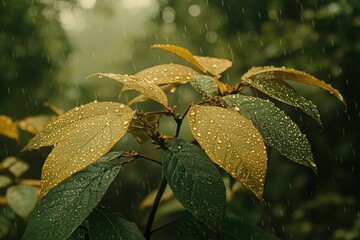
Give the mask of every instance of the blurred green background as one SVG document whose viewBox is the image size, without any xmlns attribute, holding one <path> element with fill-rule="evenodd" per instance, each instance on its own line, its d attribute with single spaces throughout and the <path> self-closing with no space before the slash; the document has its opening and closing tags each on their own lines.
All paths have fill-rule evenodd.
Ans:
<svg viewBox="0 0 360 240">
<path fill-rule="evenodd" d="M 339 89 L 347 103 L 347 112 L 334 97 L 319 89 L 303 86 L 293 86 L 319 106 L 324 126 L 321 130 L 315 122 L 295 109 L 282 106 L 308 137 L 311 144 L 319 172 L 318 179 L 309 170 L 270 151 L 270 155 L 264 204 L 260 203 L 246 190 L 237 191 L 228 207 L 228 213 L 245 221 L 256 224 L 283 239 L 360 239 L 360 202 L 359 125 L 360 57 L 360 1 L 354 0 L 193 0 L 81 0 L 77 1 L 31 0 L 18 1 L 0 0 L 0 114 L 7 115 L 16 120 L 36 114 L 50 112 L 43 104 L 49 102 L 65 110 L 94 100 L 103 101 L 125 101 L 134 95 L 119 94 L 121 85 L 108 79 L 86 78 L 89 74 L 96 72 L 133 73 L 156 64 L 172 62 L 187 63 L 171 55 L 148 47 L 156 43 L 176 44 L 187 48 L 196 55 L 220 57 L 233 61 L 233 68 L 223 75 L 222 81 L 233 85 L 249 67 L 269 65 L 292 67 L 309 73 Z M 161 176 L 161 169 L 153 164 L 139 160 L 124 171 L 111 188 L 102 203 L 121 211 L 143 229 L 149 209 L 140 210 L 139 205 L 146 195 L 158 186 Z M 7 209 L 3 208 L 0 214 L 0 235 L 5 239 L 20 239 L 25 223 Z M 23 132 L 20 143 L 0 136 L 0 158 L 16 155 L 30 137 Z M 186 105 L 199 98 L 189 86 L 182 86 L 177 93 L 169 94 L 171 105 L 180 105 L 180 112 Z M 133 150 L 159 157 L 160 153 L 154 150 L 149 142 L 139 146 L 132 136 L 126 136 L 115 148 Z M 26 177 L 39 179 L 41 166 L 46 156 L 45 152 L 36 152 L 23 157 L 32 166 Z M 184 234 L 173 227 L 154 234 L 154 240 Z M 160 108 L 152 102 L 133 106 L 147 110 Z M 164 131 L 175 126 L 165 119 L 161 124 Z M 161 211 L 178 209 L 178 205 L 169 203 Z M 168 219 L 160 216 L 156 226 Z M 186 130 L 181 135 L 186 139 L 190 139 Z"/>
</svg>

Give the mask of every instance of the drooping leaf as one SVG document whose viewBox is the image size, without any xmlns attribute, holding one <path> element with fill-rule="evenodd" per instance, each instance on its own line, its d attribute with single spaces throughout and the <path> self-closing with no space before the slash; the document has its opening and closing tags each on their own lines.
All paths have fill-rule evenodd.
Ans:
<svg viewBox="0 0 360 240">
<path fill-rule="evenodd" d="M 57 106 L 49 102 L 44 102 L 44 104 L 43 105 L 51 110 L 56 116 L 60 115 L 64 113 L 64 110 Z"/>
<path fill-rule="evenodd" d="M 240 240 L 244 239 L 259 240 L 279 240 L 276 236 L 268 233 L 263 230 L 257 226 L 250 224 L 240 220 L 229 218 L 225 218 L 223 224 L 220 234 L 218 235 L 206 227 L 206 226 L 196 219 L 189 213 L 186 211 L 183 212 L 178 220 L 180 227 L 186 232 L 198 239 L 217 240 L 217 239 L 232 240 Z"/>
<path fill-rule="evenodd" d="M 84 168 L 92 163 L 102 156 L 126 133 L 134 114 L 133 110 L 121 103 L 107 102 L 94 102 L 73 109 L 58 117 L 52 122 L 46 126 L 44 130 L 34 137 L 23 150 L 24 151 L 35 149 L 41 147 L 54 145 L 54 148 L 48 156 L 44 164 L 42 171 L 42 176 L 41 197 L 52 188 L 68 177 Z"/>
<path fill-rule="evenodd" d="M 17 126 L 10 117 L 4 115 L 0 115 L 0 135 L 2 135 L 16 140 L 17 142 L 19 139 L 19 134 Z"/>
<path fill-rule="evenodd" d="M 92 76 L 105 77 L 122 82 L 127 89 L 132 89 L 137 91 L 143 94 L 149 98 L 165 106 L 169 105 L 168 104 L 168 100 L 165 94 L 159 86 L 158 86 L 154 83 L 144 78 L 140 78 L 130 75 L 125 74 L 103 73 L 96 73 L 89 76 Z"/>
<path fill-rule="evenodd" d="M 30 217 L 29 221 L 22 239 L 26 240 L 40 239 L 49 240 L 67 239 L 91 212 L 102 198 L 111 184 L 122 168 L 122 165 L 128 162 L 128 159 L 121 159 L 122 152 L 110 152 L 92 164 L 71 176 L 50 190 L 46 196 L 42 200 Z"/>
<path fill-rule="evenodd" d="M 40 115 L 28 117 L 19 121 L 18 124 L 19 128 L 30 133 L 35 135 L 39 133 L 45 126 L 46 124 L 50 122 L 53 118 L 51 115 L 41 114 L 43 115 Z"/>
<path fill-rule="evenodd" d="M 279 101 L 287 104 L 293 106 L 297 107 L 317 121 L 318 124 L 321 125 L 321 121 L 319 112 L 316 106 L 309 100 L 305 98 L 299 94 L 293 89 L 286 84 L 279 82 L 273 81 L 269 81 L 265 79 L 260 77 L 259 78 L 249 78 L 245 80 L 249 84 L 256 89 L 269 96 Z"/>
<path fill-rule="evenodd" d="M 194 70 L 188 67 L 182 65 L 169 63 L 171 64 L 158 65 L 147 69 L 145 69 L 135 74 L 134 73 L 134 77 L 139 78 L 144 78 L 153 83 L 157 85 L 172 83 L 183 83 L 191 81 L 192 77 L 199 74 Z"/>
<path fill-rule="evenodd" d="M 89 221 L 89 234 L 91 239 L 94 240 L 138 240 L 145 239 L 144 237 L 138 228 L 135 223 L 128 221 L 122 214 L 118 212 L 114 212 L 107 209 L 94 209 L 90 216 Z"/>
<path fill-rule="evenodd" d="M 267 144 L 276 149 L 279 153 L 300 164 L 307 166 L 316 172 L 316 164 L 314 163 L 310 145 L 305 135 L 300 130 L 296 124 L 270 101 L 243 95 L 238 94 L 234 95 L 229 95 L 224 97 L 227 107 L 234 109 L 247 118 L 252 121 L 261 134 Z"/>
<path fill-rule="evenodd" d="M 233 111 L 224 108 L 213 106 L 205 106 L 193 105 L 190 109 L 188 115 L 192 133 L 211 160 L 217 164 L 241 183 L 246 188 L 250 190 L 260 199 L 262 199 L 267 165 L 267 157 L 265 145 L 260 134 L 251 121 Z"/>
<path fill-rule="evenodd" d="M 187 61 L 196 67 L 200 70 L 205 73 L 210 73 L 215 76 L 217 76 L 227 69 L 232 65 L 231 61 L 224 59 L 209 57 L 194 56 L 191 52 L 184 48 L 174 45 L 170 45 L 166 44 L 166 45 L 157 44 L 152 46 L 152 48 L 157 48 L 173 53 Z"/>
<path fill-rule="evenodd" d="M 142 94 L 139 95 L 128 101 L 127 105 L 130 106 L 137 103 L 142 102 L 149 100 L 149 99 L 146 95 Z M 180 84 L 178 83 L 171 83 L 160 86 L 160 88 L 165 92 L 170 91 L 172 93 L 177 89 Z M 122 91 L 123 93 L 123 90 Z"/>
<path fill-rule="evenodd" d="M 190 51 L 184 48 L 175 45 L 171 45 L 167 44 L 165 45 L 159 44 L 158 44 L 150 46 L 153 48 L 157 48 L 160 49 L 173 53 L 187 61 L 196 67 L 203 72 L 206 73 L 207 71 L 194 57 Z"/>
<path fill-rule="evenodd" d="M 176 139 L 167 144 L 167 149 L 163 156 L 163 172 L 174 195 L 185 208 L 206 225 L 215 230 L 219 230 L 222 223 L 226 201 L 226 196 L 224 184 L 220 175 L 215 166 L 201 149 L 195 145 L 179 139 Z"/>
<path fill-rule="evenodd" d="M 193 57 L 209 72 L 215 76 L 217 76 L 219 75 L 232 66 L 232 62 L 226 59 L 215 58 L 211 57 L 195 56 Z"/>
<path fill-rule="evenodd" d="M 327 91 L 331 94 L 338 98 L 344 105 L 346 105 L 345 101 L 343 97 L 338 90 L 335 89 L 330 85 L 320 80 L 309 74 L 290 68 L 278 67 L 267 66 L 263 67 L 255 67 L 249 70 L 248 72 L 244 74 L 242 78 L 247 79 L 252 79 L 256 78 L 259 79 L 261 78 L 265 80 L 275 80 L 273 79 L 282 80 L 288 80 L 295 81 L 306 84 L 318 87 L 323 89 Z"/>
<path fill-rule="evenodd" d="M 6 192 L 6 199 L 9 205 L 12 209 L 17 214 L 24 219 L 27 219 L 36 206 L 38 199 L 38 191 L 35 187 L 26 185 L 16 185 L 9 187 Z"/>
<path fill-rule="evenodd" d="M 218 86 L 216 83 L 215 79 L 212 77 L 204 75 L 198 75 L 193 77 L 191 83 L 194 88 L 199 92 L 204 95 L 210 96 L 214 96 L 218 94 Z"/>
</svg>

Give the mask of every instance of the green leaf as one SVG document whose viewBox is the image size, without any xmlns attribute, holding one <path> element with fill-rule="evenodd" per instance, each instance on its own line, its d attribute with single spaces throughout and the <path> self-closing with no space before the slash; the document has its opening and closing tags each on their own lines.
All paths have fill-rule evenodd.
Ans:
<svg viewBox="0 0 360 240">
<path fill-rule="evenodd" d="M 217 164 L 241 183 L 246 188 L 250 190 L 261 200 L 263 192 L 267 166 L 267 157 L 265 145 L 260 134 L 251 121 L 233 111 L 221 107 L 193 105 L 190 109 L 188 115 L 192 133 L 194 137 L 199 143 L 211 160 Z"/>
<path fill-rule="evenodd" d="M 318 124 L 321 125 L 321 121 L 319 112 L 316 106 L 309 100 L 305 98 L 299 94 L 287 84 L 275 81 L 268 81 L 263 77 L 257 75 L 256 78 L 249 78 L 245 80 L 249 84 L 256 89 L 277 100 L 286 104 L 297 107 L 317 121 Z"/>
<path fill-rule="evenodd" d="M 171 64 L 167 64 L 159 65 L 146 69 L 143 70 L 133 75 L 135 76 L 133 77 L 146 79 L 149 81 L 157 85 L 172 83 L 183 83 L 191 81 L 192 77 L 199 74 L 199 73 L 192 69 L 183 65 L 175 64 L 169 63 Z"/>
<path fill-rule="evenodd" d="M 261 134 L 267 144 L 273 147 L 281 154 L 287 157 L 293 161 L 306 166 L 310 168 L 316 172 L 316 164 L 314 163 L 310 145 L 305 135 L 300 130 L 296 124 L 270 101 L 243 95 L 238 94 L 234 95 L 229 95 L 224 97 L 227 107 L 234 109 L 247 118 L 252 121 Z"/>
<path fill-rule="evenodd" d="M 145 239 L 135 223 L 128 221 L 121 213 L 103 209 L 94 209 L 90 216 L 89 221 L 89 234 L 91 239 L 94 240 L 136 240 Z"/>
<path fill-rule="evenodd" d="M 53 187 L 60 183 L 60 182 L 94 162 L 112 148 L 115 143 L 125 135 L 135 112 L 130 108 L 121 103 L 109 102 L 93 102 L 73 109 L 58 117 L 52 122 L 46 126 L 44 130 L 34 137 L 22 151 L 34 149 L 41 147 L 54 145 L 54 148 L 48 156 L 45 162 L 42 170 L 41 187 L 41 198 Z"/>
<path fill-rule="evenodd" d="M 178 139 L 171 141 L 166 147 L 168 148 L 163 156 L 163 173 L 167 180 L 169 185 L 172 190 L 175 197 L 180 203 L 196 217 L 205 224 L 214 230 L 218 230 L 222 223 L 226 201 L 225 187 L 221 177 L 215 166 L 200 148 L 193 144 Z"/>
<path fill-rule="evenodd" d="M 6 187 L 7 186 L 11 184 L 12 183 L 12 179 L 9 177 L 5 175 L 0 175 L 0 188 Z"/>
<path fill-rule="evenodd" d="M 295 81 L 306 84 L 318 87 L 323 89 L 327 91 L 336 97 L 346 106 L 346 104 L 343 97 L 338 90 L 334 89 L 331 85 L 327 84 L 323 81 L 320 80 L 309 74 L 291 68 L 279 67 L 266 66 L 264 67 L 255 67 L 251 68 L 248 72 L 244 74 L 242 78 L 247 79 L 255 79 L 253 78 L 268 80 L 288 80 Z"/>
<path fill-rule="evenodd" d="M 122 82 L 126 88 L 126 90 L 132 89 L 137 91 L 141 93 L 147 97 L 165 106 L 169 105 L 168 104 L 168 100 L 163 90 L 158 86 L 154 83 L 144 78 L 138 78 L 134 76 L 125 74 L 103 73 L 96 73 L 89 76 L 92 76 L 105 77 Z"/>
<path fill-rule="evenodd" d="M 127 163 L 128 159 L 120 159 L 122 152 L 110 152 L 89 166 L 68 178 L 50 190 L 46 196 L 42 200 L 30 217 L 30 218 L 22 240 L 32 239 L 43 240 L 55 240 L 68 238 L 91 212 L 103 197 L 109 186 L 118 174 L 121 169 L 123 164 Z"/>
<path fill-rule="evenodd" d="M 218 87 L 216 83 L 214 78 L 209 76 L 203 75 L 193 76 L 191 83 L 194 88 L 199 92 L 204 95 L 210 96 L 214 96 L 218 94 Z"/>
<path fill-rule="evenodd" d="M 38 190 L 34 187 L 26 185 L 16 185 L 8 188 L 6 192 L 6 199 L 9 205 L 16 214 L 17 214 L 24 219 L 27 219 L 36 206 L 38 199 Z"/>
</svg>

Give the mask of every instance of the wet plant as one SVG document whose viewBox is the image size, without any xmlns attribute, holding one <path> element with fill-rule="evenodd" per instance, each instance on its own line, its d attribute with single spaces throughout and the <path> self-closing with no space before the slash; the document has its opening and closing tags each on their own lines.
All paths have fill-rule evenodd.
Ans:
<svg viewBox="0 0 360 240">
<path fill-rule="evenodd" d="M 317 175 L 317 168 L 313 158 L 309 142 L 296 123 L 274 104 L 279 102 L 298 108 L 311 117 L 321 126 L 319 111 L 313 103 L 298 93 L 287 81 L 293 81 L 317 87 L 327 91 L 345 104 L 343 97 L 339 92 L 328 84 L 308 74 L 294 69 L 282 67 L 254 67 L 241 76 L 237 84 L 230 86 L 221 81 L 221 74 L 233 65 L 229 60 L 210 57 L 195 56 L 186 49 L 172 45 L 154 45 L 153 48 L 164 50 L 177 55 L 192 64 L 194 68 L 172 63 L 155 66 L 131 75 L 108 73 L 95 73 L 90 77 L 108 78 L 121 82 L 124 90 L 137 90 L 141 94 L 127 103 L 113 102 L 93 102 L 76 107 L 54 119 L 26 145 L 22 152 L 49 146 L 53 147 L 43 166 L 41 180 L 40 201 L 30 217 L 22 239 L 150 239 L 153 233 L 175 223 L 196 238 L 211 239 L 237 239 L 241 238 L 262 239 L 276 239 L 276 237 L 236 219 L 225 216 L 226 190 L 223 179 L 225 173 L 255 195 L 262 202 L 268 161 L 267 147 L 271 147 L 287 158 L 309 168 Z M 140 158 L 157 163 L 162 168 L 163 178 L 155 196 L 145 228 L 141 231 L 135 223 L 128 221 L 121 213 L 97 206 L 122 168 Z M 159 204 L 167 186 L 169 186 L 173 195 L 183 206 L 184 212 L 178 219 L 160 228 L 152 228 Z M 161 159 L 153 159 L 132 151 L 108 152 L 128 131 L 140 142 L 150 141 L 162 154 Z M 202 100 L 186 106 L 184 112 L 178 113 L 176 106 L 169 106 L 166 91 L 175 91 L 184 83 L 190 83 L 202 96 Z M 135 110 L 130 107 L 133 103 L 153 100 L 162 106 L 162 110 L 147 112 L 140 109 Z M 172 118 L 176 125 L 173 135 L 167 135 L 160 131 L 160 119 L 165 116 Z M 178 137 L 187 117 L 194 140 L 189 142 Z"/>
</svg>

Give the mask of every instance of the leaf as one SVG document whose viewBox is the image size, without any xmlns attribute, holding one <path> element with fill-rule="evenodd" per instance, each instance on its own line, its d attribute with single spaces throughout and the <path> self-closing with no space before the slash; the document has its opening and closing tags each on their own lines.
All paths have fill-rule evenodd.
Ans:
<svg viewBox="0 0 360 240">
<path fill-rule="evenodd" d="M 289 86 L 280 82 L 270 81 L 266 80 L 262 78 L 251 78 L 253 79 L 247 78 L 249 79 L 244 80 L 252 86 L 252 87 L 279 101 L 299 108 L 314 119 L 315 119 L 320 126 L 322 126 L 319 112 L 316 106 L 309 100 L 308 100 L 299 94 Z"/>
<path fill-rule="evenodd" d="M 17 214 L 24 219 L 27 219 L 36 206 L 38 199 L 38 191 L 35 187 L 26 185 L 16 185 L 9 187 L 6 192 L 6 199 L 9 205 L 16 214 Z"/>
<path fill-rule="evenodd" d="M 0 115 L 0 135 L 2 135 L 16 140 L 17 142 L 19 139 L 19 134 L 17 126 L 12 120 L 10 117 L 4 115 Z"/>
<path fill-rule="evenodd" d="M 1 168 L 8 169 L 15 177 L 19 177 L 18 178 L 23 174 L 29 169 L 29 165 L 25 162 L 18 158 L 13 156 L 8 156 L 10 157 L 7 157 L 2 161 L 0 165 L 0 170 Z"/>
<path fill-rule="evenodd" d="M 157 48 L 173 53 L 187 61 L 196 67 L 200 70 L 205 73 L 210 73 L 215 76 L 217 76 L 230 67 L 231 67 L 232 63 L 231 61 L 224 59 L 209 57 L 194 56 L 191 52 L 184 48 L 175 45 L 171 45 L 167 44 L 165 45 L 157 44 L 150 47 L 155 48 Z"/>
<path fill-rule="evenodd" d="M 255 78 L 259 79 L 262 78 L 268 80 L 272 80 L 276 79 L 281 80 L 288 80 L 295 81 L 306 84 L 318 87 L 323 89 L 327 91 L 336 97 L 346 106 L 345 100 L 338 90 L 335 89 L 330 85 L 320 80 L 309 74 L 291 68 L 279 67 L 266 66 L 264 67 L 255 67 L 251 69 L 246 73 L 243 76 L 244 79 L 251 79 Z"/>
<path fill-rule="evenodd" d="M 192 69 L 183 65 L 175 64 L 170 63 L 170 64 L 159 65 L 146 69 L 143 70 L 135 74 L 134 73 L 134 77 L 139 78 L 146 79 L 151 82 L 157 85 L 172 83 L 183 83 L 191 81 L 192 77 L 199 74 L 199 73 Z"/>
<path fill-rule="evenodd" d="M 219 107 L 213 106 L 205 106 L 193 105 L 189 111 L 188 117 L 192 132 L 194 136 L 211 160 L 217 164 L 241 183 L 246 188 L 250 190 L 262 201 L 267 164 L 267 158 L 265 145 L 260 134 L 251 121 L 242 116 L 236 112 Z"/>
<path fill-rule="evenodd" d="M 196 67 L 203 72 L 206 73 L 207 71 L 194 57 L 190 51 L 184 48 L 175 45 L 171 45 L 167 44 L 165 45 L 159 44 L 158 44 L 150 46 L 153 48 L 157 48 L 160 49 L 173 53 L 187 61 Z"/>
<path fill-rule="evenodd" d="M 9 177 L 5 175 L 0 175 L 0 188 L 6 187 L 7 186 L 11 184 L 12 183 L 12 179 Z"/>
<path fill-rule="evenodd" d="M 226 200 L 225 186 L 219 173 L 215 166 L 201 149 L 195 145 L 184 141 L 185 140 L 176 139 L 167 144 L 167 149 L 162 157 L 163 165 L 163 173 L 167 180 L 169 185 L 172 190 L 175 197 L 181 204 L 197 218 L 212 229 L 219 230 L 222 223 L 225 208 Z"/>
<path fill-rule="evenodd" d="M 316 164 L 314 163 L 310 145 L 305 135 L 303 134 L 295 123 L 271 102 L 267 100 L 263 100 L 258 98 L 237 94 L 235 95 L 230 95 L 223 98 L 227 106 L 234 109 L 247 118 L 252 121 L 261 134 L 267 144 L 273 147 L 281 154 L 287 157 L 293 161 L 308 167 L 316 173 Z"/>
<path fill-rule="evenodd" d="M 203 95 L 210 96 L 214 96 L 218 94 L 218 86 L 216 83 L 214 78 L 209 76 L 203 75 L 193 76 L 191 83 L 194 88 Z"/>
<path fill-rule="evenodd" d="M 114 212 L 106 209 L 94 209 L 90 216 L 89 221 L 89 235 L 92 240 L 122 240 L 120 239 L 127 240 L 136 240 L 145 239 L 135 223 L 128 221 L 122 214 L 118 212 Z"/>
<path fill-rule="evenodd" d="M 125 74 L 125 75 L 120 74 L 106 73 L 96 73 L 91 75 L 89 76 L 91 76 L 95 75 L 99 77 L 106 77 L 122 82 L 127 89 L 125 90 L 131 89 L 135 90 L 143 94 L 149 98 L 165 106 L 169 105 L 168 104 L 168 100 L 165 94 L 161 88 L 154 83 L 143 78 L 138 78 L 134 76 Z"/>
<path fill-rule="evenodd" d="M 41 147 L 54 145 L 54 148 L 48 156 L 44 164 L 42 171 L 42 184 L 40 196 L 42 197 L 52 188 L 68 177 L 86 167 L 105 154 L 126 133 L 134 114 L 133 110 L 123 104 L 111 102 L 93 102 L 73 109 L 58 117 L 52 122 L 46 126 L 44 130 L 34 137 L 22 151 L 32 150 Z"/>
<path fill-rule="evenodd" d="M 25 118 L 18 122 L 18 124 L 19 128 L 30 133 L 35 135 L 39 133 L 45 126 L 48 123 L 53 119 L 53 117 L 49 115 L 41 114 L 43 115 L 39 115 Z"/>
<path fill-rule="evenodd" d="M 29 221 L 22 239 L 25 240 L 39 239 L 50 240 L 67 239 L 91 212 L 103 197 L 109 186 L 116 177 L 124 164 L 130 160 L 124 159 L 120 159 L 122 152 L 110 152 L 91 165 L 71 176 L 50 190 L 46 196 L 42 200 L 30 217 Z"/>
<path fill-rule="evenodd" d="M 217 76 L 219 75 L 232 66 L 232 62 L 226 59 L 223 59 L 210 57 L 194 56 L 195 59 L 209 72 L 215 76 Z"/>
<path fill-rule="evenodd" d="M 44 102 L 44 104 L 43 105 L 51 110 L 54 114 L 58 116 L 59 115 L 63 114 L 64 112 L 64 110 L 57 106 L 49 102 Z"/>
</svg>

